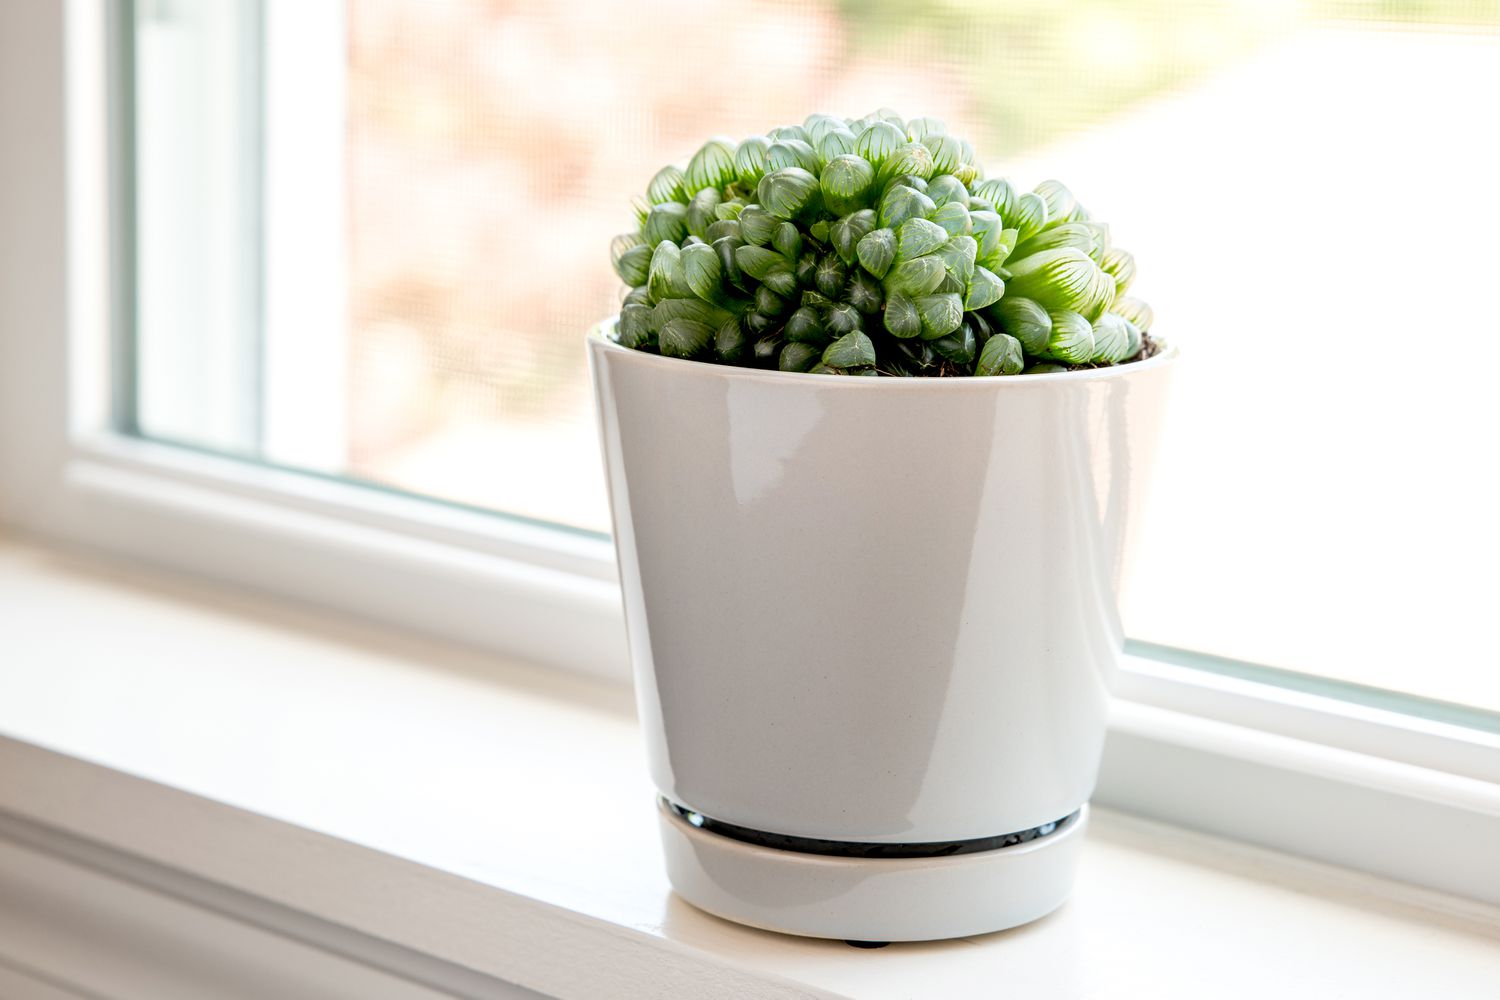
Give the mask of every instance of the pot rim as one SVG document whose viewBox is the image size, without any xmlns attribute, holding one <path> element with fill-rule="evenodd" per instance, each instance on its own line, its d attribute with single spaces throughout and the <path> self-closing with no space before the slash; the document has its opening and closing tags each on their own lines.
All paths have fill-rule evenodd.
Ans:
<svg viewBox="0 0 1500 1000">
<path fill-rule="evenodd" d="M 815 380 L 825 386 L 840 385 L 856 391 L 885 387 L 884 392 L 899 388 L 932 387 L 938 391 L 961 391 L 961 387 L 976 388 L 1006 385 L 1033 385 L 1044 382 L 1097 381 L 1127 377 L 1132 374 L 1167 365 L 1176 360 L 1180 351 L 1174 343 L 1160 340 L 1161 348 L 1155 355 L 1142 361 L 1073 371 L 994 376 L 941 377 L 933 376 L 912 376 L 896 378 L 861 378 L 844 375 L 789 372 L 745 367 L 651 354 L 622 346 L 608 335 L 619 318 L 609 317 L 596 324 L 588 333 L 585 341 L 591 349 L 630 356 L 634 362 L 687 376 L 713 374 L 728 378 L 740 378 L 753 381 L 788 382 Z"/>
</svg>

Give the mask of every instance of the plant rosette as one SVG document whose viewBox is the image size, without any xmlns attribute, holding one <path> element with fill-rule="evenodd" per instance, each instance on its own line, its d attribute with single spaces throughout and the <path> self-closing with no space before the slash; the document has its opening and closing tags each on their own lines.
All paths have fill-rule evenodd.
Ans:
<svg viewBox="0 0 1500 1000">
<path fill-rule="evenodd" d="M 1150 310 L 1122 294 L 1135 268 L 1060 184 L 1017 196 L 1006 181 L 984 180 L 970 148 L 933 121 L 882 114 L 853 121 L 822 116 L 737 144 L 714 139 L 686 165 L 653 178 L 635 240 L 616 240 L 616 266 L 632 286 L 621 314 L 588 337 L 633 667 L 670 881 L 689 903 L 735 921 L 788 933 L 862 941 L 921 940 L 973 935 L 1026 923 L 1058 907 L 1070 892 L 1102 749 L 1109 690 L 1123 642 L 1117 595 L 1177 351 L 1150 336 Z"/>
</svg>

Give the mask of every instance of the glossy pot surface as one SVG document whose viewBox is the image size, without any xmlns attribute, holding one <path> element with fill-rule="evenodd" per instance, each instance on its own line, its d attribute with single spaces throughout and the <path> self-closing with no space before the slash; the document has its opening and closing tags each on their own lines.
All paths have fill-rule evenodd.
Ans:
<svg viewBox="0 0 1500 1000">
<path fill-rule="evenodd" d="M 1175 348 L 1145 361 L 1092 371 L 990 378 L 906 379 L 786 374 L 670 359 L 622 348 L 599 329 L 589 339 L 637 692 L 654 780 L 666 798 L 716 820 L 773 833 L 830 840 L 911 843 L 979 838 L 1037 827 L 1070 816 L 1092 793 L 1104 735 L 1108 692 L 1123 640 L 1116 601 L 1130 524 L 1140 505 Z"/>
</svg>

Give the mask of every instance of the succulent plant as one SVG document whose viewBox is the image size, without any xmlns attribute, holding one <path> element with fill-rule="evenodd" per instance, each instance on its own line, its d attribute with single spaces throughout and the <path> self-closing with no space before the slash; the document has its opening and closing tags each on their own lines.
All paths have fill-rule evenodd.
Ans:
<svg viewBox="0 0 1500 1000">
<path fill-rule="evenodd" d="M 652 178 L 638 207 L 636 230 L 616 237 L 611 248 L 614 267 L 628 287 L 614 336 L 626 347 L 695 360 L 823 374 L 918 376 L 998 376 L 1118 364 L 1150 355 L 1152 313 L 1144 301 L 1125 296 L 1135 275 L 1134 257 L 1111 244 L 1108 227 L 1094 220 L 1063 183 L 1050 180 L 1023 194 L 1002 178 L 985 178 L 972 146 L 932 118 L 904 119 L 884 108 L 859 120 L 820 114 L 739 142 L 712 138 L 682 168 L 667 165 Z"/>
</svg>

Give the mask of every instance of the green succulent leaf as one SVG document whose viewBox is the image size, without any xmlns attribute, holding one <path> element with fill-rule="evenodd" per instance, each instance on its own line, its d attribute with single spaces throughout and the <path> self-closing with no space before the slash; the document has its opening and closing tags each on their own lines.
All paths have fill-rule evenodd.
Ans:
<svg viewBox="0 0 1500 1000">
<path fill-rule="evenodd" d="M 663 241 L 680 242 L 687 234 L 687 206 L 677 202 L 665 202 L 653 206 L 641 228 L 641 239 L 645 245 L 653 247 Z"/>
<path fill-rule="evenodd" d="M 932 293 L 937 290 L 946 273 L 943 260 L 934 254 L 899 262 L 894 265 L 886 275 L 885 286 L 891 294 L 899 293 L 914 298 Z"/>
<path fill-rule="evenodd" d="M 763 247 L 746 245 L 738 248 L 735 252 L 736 261 L 743 272 L 758 281 L 764 281 L 771 269 L 779 264 L 785 264 L 785 258 L 776 252 Z"/>
<path fill-rule="evenodd" d="M 1037 302 L 1017 296 L 1012 291 L 987 311 L 989 318 L 997 324 L 1003 332 L 1016 338 L 1022 345 L 1026 354 L 1038 355 L 1045 349 L 1051 336 L 1052 320 L 1048 312 Z"/>
<path fill-rule="evenodd" d="M 1020 195 L 1016 200 L 1012 215 L 1002 215 L 1009 227 L 1018 230 L 1018 240 L 1023 241 L 1042 229 L 1049 221 L 1047 204 L 1040 196 L 1034 193 Z"/>
<path fill-rule="evenodd" d="M 811 142 L 815 142 L 829 131 L 847 128 L 845 120 L 839 117 L 823 113 L 814 113 L 807 115 L 801 125 Z"/>
<path fill-rule="evenodd" d="M 963 308 L 959 295 L 952 293 L 919 296 L 915 300 L 921 323 L 921 335 L 923 339 L 932 340 L 946 335 L 959 328 L 963 319 Z"/>
<path fill-rule="evenodd" d="M 850 126 L 848 120 L 844 116 L 819 113 L 808 114 L 802 124 L 809 137 L 809 141 L 815 144 L 826 134 L 836 131 L 848 131 Z"/>
<path fill-rule="evenodd" d="M 768 286 L 763 285 L 756 289 L 754 299 L 754 306 L 757 313 L 765 317 L 777 317 L 786 310 L 790 304 L 788 298 L 784 297 Z"/>
<path fill-rule="evenodd" d="M 711 245 L 725 236 L 731 236 L 740 242 L 744 242 L 741 233 L 741 228 L 737 220 L 719 219 L 708 226 L 703 240 Z"/>
<path fill-rule="evenodd" d="M 1051 311 L 1052 329 L 1045 349 L 1037 353 L 1042 357 L 1068 364 L 1082 364 L 1091 360 L 1094 354 L 1094 340 L 1092 324 L 1081 314 L 1068 310 Z"/>
<path fill-rule="evenodd" d="M 845 127 L 827 132 L 818 139 L 815 147 L 821 162 L 826 164 L 842 155 L 855 154 L 856 138 L 854 134 Z"/>
<path fill-rule="evenodd" d="M 793 219 L 807 209 L 819 191 L 818 179 L 811 173 L 800 167 L 787 167 L 766 174 L 761 180 L 757 188 L 757 201 L 772 215 L 783 220 Z"/>
<path fill-rule="evenodd" d="M 736 256 L 737 249 L 745 244 L 736 236 L 730 235 L 714 240 L 711 245 L 720 260 L 722 280 L 726 283 L 743 287 L 743 277 Z"/>
<path fill-rule="evenodd" d="M 652 324 L 654 329 L 660 330 L 666 322 L 672 319 L 689 319 L 703 324 L 715 329 L 734 314 L 719 306 L 694 297 L 689 297 L 691 293 L 684 292 L 682 297 L 667 298 L 657 303 L 653 308 Z"/>
<path fill-rule="evenodd" d="M 685 189 L 689 196 L 706 187 L 723 188 L 734 182 L 738 176 L 735 161 L 736 145 L 726 138 L 717 137 L 709 140 L 690 160 L 685 175 Z"/>
<path fill-rule="evenodd" d="M 911 176 L 926 180 L 935 174 L 935 165 L 932 151 L 924 143 L 912 141 L 904 143 L 896 148 L 881 167 L 882 171 L 886 177 Z"/>
<path fill-rule="evenodd" d="M 700 243 L 682 248 L 680 255 L 680 265 L 684 281 L 694 295 L 706 301 L 717 302 L 723 299 L 721 261 L 715 250 L 706 244 Z"/>
<path fill-rule="evenodd" d="M 858 261 L 857 246 L 861 239 L 876 228 L 876 213 L 870 209 L 864 209 L 837 220 L 830 226 L 830 239 L 835 250 L 845 263 L 852 266 Z"/>
<path fill-rule="evenodd" d="M 906 184 L 893 183 L 882 196 L 879 208 L 879 224 L 885 228 L 894 228 L 910 218 L 927 218 L 937 207 L 926 194 Z"/>
<path fill-rule="evenodd" d="M 897 235 L 897 260 L 907 260 L 927 254 L 941 247 L 948 242 L 949 234 L 941 225 L 923 218 L 909 218 L 900 224 L 896 231 Z"/>
<path fill-rule="evenodd" d="M 931 344 L 936 353 L 947 360 L 961 367 L 972 364 L 978 349 L 974 327 L 969 323 L 963 321 L 957 329 L 941 337 L 932 339 Z"/>
<path fill-rule="evenodd" d="M 970 212 L 964 204 L 955 201 L 951 201 L 939 206 L 931 217 L 931 222 L 943 228 L 949 236 L 969 236 L 973 231 L 973 223 Z"/>
<path fill-rule="evenodd" d="M 756 246 L 763 246 L 769 243 L 779 220 L 760 205 L 751 203 L 741 212 L 739 219 L 741 234 L 746 243 Z"/>
<path fill-rule="evenodd" d="M 1033 191 L 1045 201 L 1047 208 L 1047 220 L 1052 223 L 1062 223 L 1075 221 L 1086 216 L 1073 194 L 1065 185 L 1055 180 L 1044 180 Z"/>
<path fill-rule="evenodd" d="M 798 280 L 790 265 L 783 262 L 772 267 L 763 279 L 766 286 L 776 293 L 784 298 L 789 298 L 795 294 L 798 288 Z"/>
<path fill-rule="evenodd" d="M 786 340 L 822 346 L 826 345 L 830 339 L 822 312 L 818 308 L 808 305 L 803 305 L 796 310 L 787 321 L 785 334 Z"/>
<path fill-rule="evenodd" d="M 633 196 L 631 200 L 631 206 L 637 222 L 638 227 L 643 226 L 650 211 L 652 204 L 643 197 L 639 196 Z"/>
<path fill-rule="evenodd" d="M 1067 310 L 1080 313 L 1091 322 L 1114 300 L 1114 279 L 1103 271 L 1083 252 L 1069 246 L 1040 252 L 1009 262 L 1007 266 L 1011 274 L 1008 287 L 1013 294 L 1032 299 L 1050 310 Z"/>
<path fill-rule="evenodd" d="M 920 314 L 914 301 L 907 296 L 897 293 L 888 297 L 884 313 L 884 327 L 895 337 L 906 339 L 918 337 L 922 329 Z"/>
<path fill-rule="evenodd" d="M 985 310 L 975 311 L 966 310 L 964 322 L 974 324 L 978 341 L 981 347 L 996 332 L 996 328 L 987 315 Z"/>
<path fill-rule="evenodd" d="M 932 166 L 932 172 L 938 174 L 952 174 L 965 162 L 962 139 L 948 134 L 926 135 L 921 142 L 929 150 Z"/>
<path fill-rule="evenodd" d="M 610 256 L 612 264 L 616 265 L 623 254 L 631 248 L 644 245 L 638 232 L 619 233 L 610 240 Z"/>
<path fill-rule="evenodd" d="M 1104 252 L 1101 264 L 1102 269 L 1114 278 L 1117 296 L 1124 296 L 1133 281 L 1136 271 L 1136 265 L 1133 255 L 1121 248 L 1110 248 Z"/>
<path fill-rule="evenodd" d="M 997 275 L 982 266 L 976 266 L 967 288 L 964 300 L 964 310 L 973 312 L 983 309 L 999 301 L 1005 295 L 1005 284 Z"/>
<path fill-rule="evenodd" d="M 759 336 L 752 344 L 751 352 L 755 363 L 765 366 L 771 365 L 777 361 L 784 343 L 779 335 L 773 332 Z"/>
<path fill-rule="evenodd" d="M 991 260 L 985 260 L 985 265 L 1001 274 L 1001 266 L 1007 262 L 1012 255 L 1020 232 L 1012 227 L 1002 230 Z"/>
<path fill-rule="evenodd" d="M 843 215 L 865 208 L 875 180 L 875 170 L 867 161 L 855 154 L 844 154 L 835 157 L 826 164 L 820 178 L 820 186 L 824 202 L 828 209 L 836 214 Z"/>
<path fill-rule="evenodd" d="M 888 228 L 872 230 L 859 240 L 856 251 L 859 262 L 864 269 L 877 278 L 885 278 L 897 256 L 897 240 L 895 232 Z"/>
<path fill-rule="evenodd" d="M 942 261 L 944 267 L 955 283 L 959 292 L 966 290 L 975 272 L 977 257 L 977 242 L 972 236 L 955 236 L 933 254 Z"/>
<path fill-rule="evenodd" d="M 861 313 L 868 315 L 879 311 L 884 303 L 884 293 L 882 284 L 870 274 L 860 269 L 856 269 L 849 279 L 844 295 L 848 303 Z"/>
<path fill-rule="evenodd" d="M 664 240 L 655 246 L 648 268 L 648 288 L 652 302 L 658 302 L 672 296 L 680 282 L 680 251 L 676 244 Z"/>
<path fill-rule="evenodd" d="M 770 143 L 765 137 L 755 136 L 746 139 L 738 147 L 735 154 L 735 168 L 738 181 L 744 188 L 753 189 L 767 172 L 767 153 Z"/>
<path fill-rule="evenodd" d="M 1064 365 L 1048 362 L 1037 362 L 1024 370 L 1022 374 L 1045 374 L 1063 372 L 1068 370 Z"/>
<path fill-rule="evenodd" d="M 790 222 L 782 222 L 774 229 L 771 242 L 774 249 L 790 260 L 795 261 L 801 256 L 803 243 L 801 233 L 797 226 Z"/>
<path fill-rule="evenodd" d="M 730 364 L 739 364 L 746 360 L 748 345 L 748 339 L 740 317 L 732 317 L 719 326 L 715 334 L 714 346 L 716 354 L 722 362 Z"/>
<path fill-rule="evenodd" d="M 614 264 L 617 275 L 628 285 L 634 286 L 645 284 L 648 278 L 649 266 L 653 253 L 652 249 L 642 244 L 638 244 L 626 250 L 615 259 Z"/>
<path fill-rule="evenodd" d="M 934 117 L 924 116 L 912 119 L 906 124 L 906 134 L 912 140 L 921 141 L 930 136 L 939 136 L 947 133 L 947 126 L 942 120 Z"/>
<path fill-rule="evenodd" d="M 1128 320 L 1137 327 L 1140 332 L 1144 334 L 1150 331 L 1154 318 L 1151 307 L 1142 299 L 1127 296 L 1117 299 L 1109 310 Z"/>
<path fill-rule="evenodd" d="M 697 193 L 688 204 L 686 219 L 688 232 L 706 241 L 710 227 L 717 221 L 716 209 L 722 202 L 722 195 L 717 188 L 704 188 Z"/>
<path fill-rule="evenodd" d="M 668 320 L 662 325 L 658 335 L 658 343 L 662 354 L 676 357 L 689 358 L 701 353 L 714 338 L 715 329 L 708 324 L 691 319 L 681 317 Z"/>
<path fill-rule="evenodd" d="M 648 342 L 652 331 L 652 311 L 649 306 L 636 304 L 627 304 L 622 309 L 617 329 L 617 339 L 624 347 L 637 348 Z"/>
<path fill-rule="evenodd" d="M 954 202 L 968 209 L 971 199 L 968 189 L 958 178 L 951 174 L 942 174 L 932 178 L 929 183 L 926 192 L 939 209 Z"/>
<path fill-rule="evenodd" d="M 991 266 L 1000 246 L 1001 235 L 1004 230 L 1004 225 L 999 215 L 991 211 L 971 211 L 972 233 L 978 244 L 977 259 L 987 266 Z"/>
<path fill-rule="evenodd" d="M 647 186 L 647 198 L 650 203 L 655 204 L 672 201 L 685 202 L 689 199 L 684 187 L 684 172 L 674 165 L 668 165 L 657 172 Z"/>
<path fill-rule="evenodd" d="M 833 298 L 842 291 L 848 278 L 848 269 L 835 254 L 830 253 L 822 256 L 818 261 L 814 276 L 814 285 L 823 295 Z"/>
<path fill-rule="evenodd" d="M 861 132 L 857 133 L 854 151 L 878 170 L 882 168 L 888 158 L 907 141 L 902 129 L 889 122 L 878 121 L 871 124 Z"/>
<path fill-rule="evenodd" d="M 953 173 L 966 184 L 970 184 L 982 176 L 983 171 L 977 160 L 973 146 L 966 140 L 961 140 L 961 162 Z"/>
<path fill-rule="evenodd" d="M 834 336 L 841 336 L 857 330 L 863 330 L 864 322 L 861 313 L 852 306 L 846 303 L 841 303 L 832 306 L 828 309 L 826 318 L 827 328 Z"/>
<path fill-rule="evenodd" d="M 1050 225 L 1015 247 L 1015 256 L 1023 258 L 1042 251 L 1066 247 L 1073 247 L 1096 261 L 1102 259 L 1103 234 L 1100 227 L 1090 222 L 1065 222 Z"/>
<path fill-rule="evenodd" d="M 1004 218 L 1010 218 L 1016 211 L 1017 194 L 1009 181 L 1002 178 L 993 178 L 982 181 L 975 185 L 971 195 L 985 200 L 990 203 L 994 211 Z"/>
<path fill-rule="evenodd" d="M 842 336 L 829 345 L 822 355 L 822 363 L 832 368 L 849 369 L 873 366 L 877 359 L 874 345 L 868 335 L 856 330 Z"/>
<path fill-rule="evenodd" d="M 1104 313 L 1093 324 L 1094 351 L 1091 360 L 1098 363 L 1113 364 L 1123 360 L 1131 354 L 1130 347 L 1131 339 L 1129 331 L 1130 323 L 1122 317 L 1112 313 Z"/>
<path fill-rule="evenodd" d="M 1020 341 L 1013 336 L 1003 333 L 996 333 L 985 343 L 975 367 L 975 374 L 981 376 L 1015 375 L 1021 373 L 1025 366 L 1024 350 Z"/>
<path fill-rule="evenodd" d="M 809 143 L 801 140 L 788 138 L 779 138 L 769 146 L 766 155 L 767 170 L 774 171 L 792 167 L 799 167 L 811 173 L 816 173 L 820 165 L 817 154 Z"/>
<path fill-rule="evenodd" d="M 822 352 L 820 348 L 811 344 L 796 342 L 789 342 L 784 345 L 779 356 L 778 363 L 779 370 L 786 372 L 806 372 L 818 362 Z"/>
</svg>

